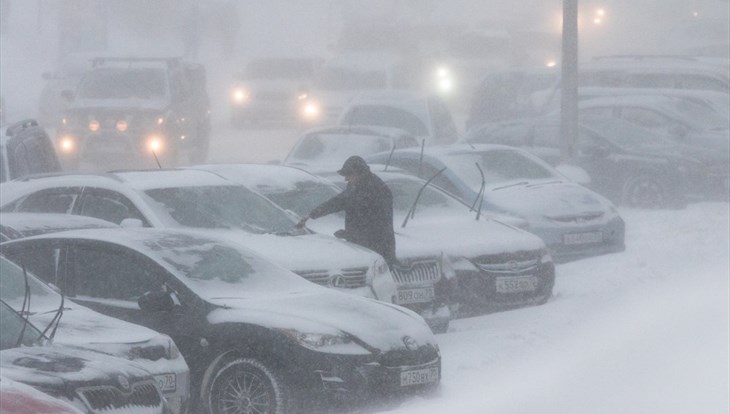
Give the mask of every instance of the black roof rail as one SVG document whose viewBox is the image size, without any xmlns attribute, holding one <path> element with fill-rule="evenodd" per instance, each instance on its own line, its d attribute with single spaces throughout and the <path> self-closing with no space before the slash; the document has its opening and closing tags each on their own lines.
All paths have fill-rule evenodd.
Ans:
<svg viewBox="0 0 730 414">
<path fill-rule="evenodd" d="M 34 119 L 30 118 L 16 122 L 9 126 L 6 130 L 6 136 L 15 136 L 18 132 L 31 127 L 38 127 L 39 125 L 38 121 Z"/>
</svg>

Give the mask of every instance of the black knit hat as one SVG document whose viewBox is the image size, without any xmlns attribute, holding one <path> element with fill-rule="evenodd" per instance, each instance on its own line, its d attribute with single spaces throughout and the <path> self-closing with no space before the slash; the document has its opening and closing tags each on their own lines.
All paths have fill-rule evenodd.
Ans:
<svg viewBox="0 0 730 414">
<path fill-rule="evenodd" d="M 361 175 L 370 172 L 370 168 L 369 167 L 364 159 L 358 156 L 350 156 L 344 163 L 341 169 L 337 171 L 339 175 L 346 176 Z"/>
</svg>

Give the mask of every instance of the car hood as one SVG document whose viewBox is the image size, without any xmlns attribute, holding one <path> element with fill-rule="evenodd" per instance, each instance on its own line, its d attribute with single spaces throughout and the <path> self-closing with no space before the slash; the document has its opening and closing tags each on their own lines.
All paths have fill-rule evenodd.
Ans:
<svg viewBox="0 0 730 414">
<path fill-rule="evenodd" d="M 69 106 L 67 110 L 68 113 L 86 113 L 90 112 L 97 113 L 102 113 L 105 111 L 113 111 L 117 114 L 119 111 L 130 112 L 149 110 L 153 110 L 162 111 L 166 106 L 165 101 L 161 100 L 137 99 L 114 99 L 96 100 L 89 99 L 87 100 L 77 100 L 74 104 Z"/>
<path fill-rule="evenodd" d="M 403 338 L 408 335 L 420 344 L 435 344 L 433 335 L 423 319 L 410 310 L 383 302 L 342 293 L 323 288 L 316 291 L 248 299 L 232 298 L 214 299 L 213 302 L 229 308 L 214 310 L 209 315 L 209 322 L 214 323 L 249 323 L 277 329 L 292 329 L 306 333 L 333 334 L 345 333 L 357 338 L 371 347 L 384 351 L 404 348 Z"/>
<path fill-rule="evenodd" d="M 611 203 L 601 196 L 573 182 L 552 180 L 543 181 L 527 181 L 509 187 L 509 183 L 494 187 L 485 193 L 485 200 L 499 209 L 516 213 L 531 221 L 545 217 L 554 218 L 583 217 L 588 218 L 595 218 L 599 215 L 608 214 L 611 210 Z"/>
<path fill-rule="evenodd" d="M 138 379 L 149 378 L 150 374 L 145 370 L 133 362 L 88 351 L 53 345 L 51 346 L 23 347 L 0 351 L 0 364 L 3 376 L 26 384 L 51 388 L 70 386 L 109 384 L 119 385 L 119 377 L 122 376 L 126 379 Z"/>
<path fill-rule="evenodd" d="M 294 236 L 260 235 L 236 231 L 226 231 L 225 235 L 230 239 L 241 244 L 262 256 L 294 272 L 313 270 L 338 270 L 344 268 L 372 266 L 379 257 L 376 253 L 357 245 L 340 240 L 333 237 L 319 234 L 309 234 Z"/>
</svg>

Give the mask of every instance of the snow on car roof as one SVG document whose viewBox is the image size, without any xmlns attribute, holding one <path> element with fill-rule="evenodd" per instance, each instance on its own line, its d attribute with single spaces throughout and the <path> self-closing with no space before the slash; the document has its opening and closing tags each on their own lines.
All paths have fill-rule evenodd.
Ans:
<svg viewBox="0 0 730 414">
<path fill-rule="evenodd" d="M 40 234 L 57 231 L 87 228 L 110 228 L 119 227 L 116 224 L 103 220 L 91 217 L 65 214 L 39 213 L 26 213 L 4 212 L 0 217 L 0 226 L 4 228 L 7 227 L 25 236 Z"/>
<path fill-rule="evenodd" d="M 213 173 L 199 170 L 183 169 L 172 169 L 170 170 L 155 170 L 123 171 L 115 172 L 114 175 L 118 177 L 134 188 L 140 190 L 145 190 L 157 188 L 179 187 L 202 186 L 231 185 L 232 183 Z"/>
<path fill-rule="evenodd" d="M 197 165 L 189 168 L 211 171 L 218 173 L 230 180 L 247 187 L 257 189 L 266 188 L 275 191 L 284 191 L 292 188 L 297 181 L 320 181 L 324 183 L 328 183 L 328 181 L 299 168 L 295 167 L 281 165 L 259 164 L 209 164 L 207 165 Z"/>
</svg>

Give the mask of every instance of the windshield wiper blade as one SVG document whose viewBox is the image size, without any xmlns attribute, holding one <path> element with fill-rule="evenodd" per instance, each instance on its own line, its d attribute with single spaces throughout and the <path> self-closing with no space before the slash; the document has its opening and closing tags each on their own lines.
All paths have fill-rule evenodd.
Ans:
<svg viewBox="0 0 730 414">
<path fill-rule="evenodd" d="M 410 218 L 413 218 L 417 204 L 425 188 L 439 175 L 444 171 L 445 171 L 447 167 L 444 167 L 426 181 L 419 190 L 416 197 L 405 218 L 403 222 L 401 227 L 404 228 L 407 224 Z"/>
<path fill-rule="evenodd" d="M 28 276 L 26 268 L 24 262 L 21 265 L 24 277 L 24 298 L 22 306 L 21 305 L 20 316 L 23 317 L 24 312 L 26 315 L 23 319 L 23 326 L 16 341 L 15 347 L 19 347 L 22 343 L 24 333 L 29 322 L 31 294 L 28 280 Z"/>
<path fill-rule="evenodd" d="M 533 183 L 526 186 L 527 187 L 534 187 L 544 185 L 554 184 L 563 182 L 563 180 L 555 180 L 551 181 L 543 182 Z"/>
<path fill-rule="evenodd" d="M 525 181 L 521 181 L 521 182 L 514 183 L 498 187 L 491 189 L 494 190 L 498 190 L 512 187 L 519 186 L 527 185 L 529 183 Z"/>
<path fill-rule="evenodd" d="M 485 190 L 486 182 L 484 173 L 478 162 L 474 162 L 481 176 L 482 181 L 480 191 L 475 200 L 474 205 L 479 199 L 479 204 L 477 209 L 476 220 L 478 221 L 480 217 L 481 212 L 483 203 L 483 197 Z M 475 207 L 472 205 L 472 209 Z"/>
</svg>

